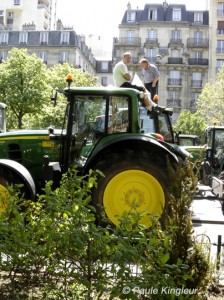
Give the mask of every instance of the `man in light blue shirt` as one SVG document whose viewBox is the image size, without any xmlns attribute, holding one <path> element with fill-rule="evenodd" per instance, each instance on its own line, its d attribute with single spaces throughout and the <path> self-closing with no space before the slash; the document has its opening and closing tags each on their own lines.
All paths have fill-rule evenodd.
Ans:
<svg viewBox="0 0 224 300">
<path fill-rule="evenodd" d="M 159 75 L 160 75 L 157 67 L 153 64 L 149 63 L 149 62 L 147 59 L 143 58 L 142 60 L 141 58 L 140 64 L 142 69 L 143 81 L 146 88 L 151 94 L 151 98 L 152 100 L 157 93 L 158 95 L 158 85 Z"/>
</svg>

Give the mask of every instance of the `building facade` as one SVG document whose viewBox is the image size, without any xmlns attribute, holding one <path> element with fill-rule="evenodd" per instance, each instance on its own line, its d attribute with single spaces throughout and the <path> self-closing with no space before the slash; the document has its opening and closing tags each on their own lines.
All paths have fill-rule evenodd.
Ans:
<svg viewBox="0 0 224 300">
<path fill-rule="evenodd" d="M 23 29 L 23 26 L 31 25 L 35 30 L 50 30 L 52 21 L 52 7 L 54 0 L 0 0 L 0 23 L 3 24 L 5 29 L 10 30 L 19 30 Z"/>
<path fill-rule="evenodd" d="M 9 55 L 10 50 L 15 47 L 18 48 L 27 48 L 29 53 L 35 53 L 37 57 L 42 58 L 43 62 L 49 66 L 52 66 L 58 64 L 68 63 L 76 68 L 80 68 L 84 71 L 92 75 L 96 75 L 96 62 L 93 56 L 91 51 L 82 39 L 82 37 L 76 34 L 74 30 L 64 30 L 44 31 L 30 30 L 27 26 L 27 30 L 17 31 L 0 30 L 0 59 L 5 60 Z"/>
<path fill-rule="evenodd" d="M 135 71 L 141 78 L 141 70 L 139 64 L 140 59 L 144 57 L 148 59 L 151 63 L 156 64 L 160 73 L 159 88 L 160 104 L 166 106 L 174 108 L 173 121 L 175 122 L 180 112 L 184 109 L 190 109 L 193 113 L 195 110 L 195 104 L 200 94 L 204 84 L 208 82 L 209 64 L 209 22 L 208 11 L 187 11 L 185 5 L 177 4 L 168 4 L 166 1 L 161 4 L 146 4 L 143 10 L 133 9 L 129 3 L 127 9 L 119 26 L 119 38 L 114 38 L 113 51 L 113 65 L 120 60 L 124 52 L 129 51 L 132 55 L 132 62 L 129 67 L 130 72 L 134 75 Z"/>
<path fill-rule="evenodd" d="M 210 65 L 209 70 L 209 78 L 210 80 L 214 80 L 217 73 L 224 63 L 224 0 L 210 0 L 209 13 L 209 24 L 210 30 L 209 34 L 210 38 L 210 48 L 209 61 Z"/>
</svg>

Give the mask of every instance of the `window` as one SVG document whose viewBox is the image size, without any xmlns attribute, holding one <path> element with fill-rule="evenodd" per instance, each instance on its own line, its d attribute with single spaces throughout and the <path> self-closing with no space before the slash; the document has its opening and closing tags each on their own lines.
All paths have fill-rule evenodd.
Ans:
<svg viewBox="0 0 224 300">
<path fill-rule="evenodd" d="M 203 52 L 201 51 L 195 51 L 194 54 L 194 58 L 198 59 L 202 59 L 203 57 Z"/>
<path fill-rule="evenodd" d="M 199 72 L 193 72 L 192 75 L 192 87 L 202 87 L 202 74 Z"/>
<path fill-rule="evenodd" d="M 180 99 L 180 91 L 169 91 L 168 94 L 169 99 L 173 99 L 171 100 L 176 99 Z"/>
<path fill-rule="evenodd" d="M 169 72 L 168 85 L 173 86 L 179 86 L 183 83 L 182 82 L 180 74 L 180 71 L 174 70 L 173 70 Z"/>
<path fill-rule="evenodd" d="M 156 41 L 157 39 L 157 34 L 156 30 L 149 30 L 148 33 L 148 40 L 151 41 Z"/>
<path fill-rule="evenodd" d="M 201 31 L 195 31 L 194 34 L 194 44 L 199 45 L 197 44 L 202 44 L 202 40 L 203 32 Z"/>
<path fill-rule="evenodd" d="M 47 53 L 45 52 L 40 52 L 39 57 L 44 61 L 42 62 L 46 64 L 47 62 Z"/>
<path fill-rule="evenodd" d="M 7 53 L 5 51 L 1 51 L 0 54 L 0 61 L 8 59 L 7 58 Z"/>
<path fill-rule="evenodd" d="M 154 20 L 152 21 L 157 20 L 157 10 L 155 9 L 151 10 L 149 10 L 148 13 L 148 20 Z"/>
<path fill-rule="evenodd" d="M 20 0 L 14 0 L 14 5 L 20 5 Z"/>
<path fill-rule="evenodd" d="M 175 21 L 181 21 L 181 9 L 173 9 L 173 16 L 172 20 Z"/>
<path fill-rule="evenodd" d="M 218 35 L 224 35 L 224 21 L 218 21 L 218 25 L 217 32 Z"/>
<path fill-rule="evenodd" d="M 0 16 L 4 16 L 4 11 L 2 10 L 0 10 Z"/>
<path fill-rule="evenodd" d="M 157 51 L 154 49 L 153 49 L 149 48 L 151 49 L 146 49 L 146 55 L 147 59 L 153 63 L 155 63 L 155 58 Z"/>
<path fill-rule="evenodd" d="M 177 29 L 171 31 L 171 36 L 172 40 L 177 42 L 181 40 L 181 31 L 179 30 L 175 30 Z"/>
<path fill-rule="evenodd" d="M 196 103 L 200 95 L 200 93 L 192 93 L 192 101 L 193 99 Z"/>
<path fill-rule="evenodd" d="M 3 44 L 8 44 L 8 32 L 4 32 L 0 33 L 0 43 Z"/>
<path fill-rule="evenodd" d="M 134 12 L 128 11 L 127 14 L 127 22 L 134 22 L 136 17 L 136 13 Z"/>
<path fill-rule="evenodd" d="M 62 52 L 60 55 L 59 63 L 63 63 L 62 64 L 66 62 L 68 62 L 68 53 L 66 52 Z"/>
<path fill-rule="evenodd" d="M 216 66 L 217 68 L 221 68 L 224 63 L 224 60 L 222 59 L 216 61 Z"/>
<path fill-rule="evenodd" d="M 222 40 L 218 40 L 217 43 L 217 53 L 219 54 L 223 54 L 224 52 L 224 41 Z"/>
<path fill-rule="evenodd" d="M 40 32 L 40 44 L 47 44 L 48 42 L 48 32 Z"/>
<path fill-rule="evenodd" d="M 19 43 L 22 44 L 27 44 L 28 37 L 28 33 L 26 32 L 20 32 L 19 39 Z"/>
<path fill-rule="evenodd" d="M 107 77 L 101 77 L 101 85 L 103 86 L 107 86 Z"/>
<path fill-rule="evenodd" d="M 106 61 L 104 62 L 102 62 L 101 65 L 101 70 L 108 71 L 108 62 Z"/>
<path fill-rule="evenodd" d="M 127 31 L 126 35 L 127 33 L 127 43 L 133 43 L 134 41 L 134 31 Z"/>
<path fill-rule="evenodd" d="M 201 12 L 194 12 L 194 23 L 198 23 L 202 24 L 203 22 L 203 13 Z"/>
<path fill-rule="evenodd" d="M 14 12 L 8 12 L 8 18 L 14 18 Z"/>
<path fill-rule="evenodd" d="M 219 2 L 218 5 L 217 15 L 220 16 L 224 16 L 224 2 Z"/>
<path fill-rule="evenodd" d="M 70 33 L 68 32 L 62 32 L 61 35 L 61 44 L 69 44 L 69 37 Z"/>
</svg>

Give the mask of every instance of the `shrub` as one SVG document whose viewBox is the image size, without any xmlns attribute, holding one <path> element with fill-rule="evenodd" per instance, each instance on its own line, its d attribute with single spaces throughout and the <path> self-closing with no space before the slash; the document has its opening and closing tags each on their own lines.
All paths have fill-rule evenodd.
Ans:
<svg viewBox="0 0 224 300">
<path fill-rule="evenodd" d="M 85 176 L 79 176 L 76 169 L 69 170 L 63 177 L 59 188 L 52 190 L 52 183 L 47 183 L 43 193 L 35 203 L 25 200 L 16 193 L 12 196 L 11 204 L 6 212 L 0 216 L 0 253 L 7 255 L 8 259 L 3 259 L 3 254 L 0 263 L 0 278 L 1 282 L 0 299 L 129 299 L 191 299 L 192 295 L 182 295 L 181 289 L 204 289 L 207 283 L 208 262 L 199 251 L 192 237 L 192 226 L 189 211 L 196 183 L 191 164 L 187 164 L 186 168 L 179 169 L 170 194 L 169 211 L 165 222 L 161 225 L 157 218 L 152 216 L 152 225 L 149 229 L 137 223 L 140 217 L 136 211 L 126 212 L 121 216 L 119 229 L 115 227 L 108 221 L 105 227 L 97 226 L 95 220 L 95 208 L 91 206 L 91 192 L 97 181 L 98 172 L 91 172 Z M 21 212 L 21 205 L 26 209 Z"/>
</svg>

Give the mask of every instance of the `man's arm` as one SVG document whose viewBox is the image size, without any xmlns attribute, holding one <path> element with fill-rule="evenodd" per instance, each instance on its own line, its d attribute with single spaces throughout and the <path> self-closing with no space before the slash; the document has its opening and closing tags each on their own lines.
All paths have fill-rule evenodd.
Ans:
<svg viewBox="0 0 224 300">
<path fill-rule="evenodd" d="M 132 80 L 131 79 L 131 77 L 129 73 L 125 73 L 124 75 L 123 73 L 123 77 L 128 81 Z"/>
</svg>

